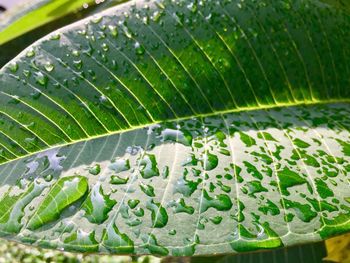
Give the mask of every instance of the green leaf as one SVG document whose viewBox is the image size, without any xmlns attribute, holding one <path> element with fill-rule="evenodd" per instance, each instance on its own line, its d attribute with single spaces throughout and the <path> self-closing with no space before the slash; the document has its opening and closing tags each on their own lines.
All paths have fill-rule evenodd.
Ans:
<svg viewBox="0 0 350 263">
<path fill-rule="evenodd" d="M 347 11 L 350 11 L 350 3 L 348 1 L 344 0 L 321 0 L 326 3 L 334 6 L 334 7 L 343 9 Z"/>
<path fill-rule="evenodd" d="M 55 30 L 72 23 L 81 19 L 97 13 L 108 8 L 119 4 L 123 2 L 122 0 L 111 0 L 102 2 L 90 1 L 69 1 L 37 0 L 35 1 L 28 1 L 18 6 L 16 6 L 4 13 L 0 14 L 0 68 L 4 65 L 32 43 Z"/>
<path fill-rule="evenodd" d="M 75 1 L 63 0 L 59 1 L 47 0 L 37 0 L 24 3 L 1 15 L 2 20 L 0 24 L 0 45 L 32 30 L 36 28 L 49 23 L 62 17 L 86 8 L 90 5 L 94 5 L 96 1 L 88 0 L 81 0 Z"/>
<path fill-rule="evenodd" d="M 324 242 L 320 242 L 303 245 L 295 246 L 287 248 L 277 250 L 269 251 L 262 253 L 246 253 L 238 255 L 234 255 L 224 256 L 226 255 L 207 257 L 192 257 L 190 263 L 231 263 L 246 262 L 263 263 L 267 262 L 276 263 L 284 263 L 292 261 L 298 262 L 302 262 L 306 261 L 312 263 L 320 263 L 325 262 L 324 259 L 327 255 L 327 250 Z"/>
<path fill-rule="evenodd" d="M 350 161 L 349 112 L 349 35 L 346 31 L 350 24 L 349 15 L 342 10 L 315 0 L 290 2 L 269 0 L 259 4 L 254 1 L 211 1 L 195 2 L 167 0 L 124 4 L 55 32 L 28 48 L 0 71 L 0 102 L 1 190 L 0 201 L 8 211 L 0 220 L 1 235 L 7 238 L 35 245 L 81 252 L 148 254 L 183 256 L 236 253 L 277 248 L 326 239 L 331 236 L 350 231 L 349 181 Z M 39 185 L 40 193 L 32 194 L 34 185 Z M 14 220 L 19 223 L 14 228 L 7 225 Z"/>
</svg>

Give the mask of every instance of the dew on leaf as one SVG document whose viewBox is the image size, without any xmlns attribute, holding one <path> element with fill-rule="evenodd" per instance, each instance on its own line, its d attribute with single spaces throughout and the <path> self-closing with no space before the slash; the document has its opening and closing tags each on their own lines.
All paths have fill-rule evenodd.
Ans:
<svg viewBox="0 0 350 263">
<path fill-rule="evenodd" d="M 197 189 L 198 185 L 202 182 L 202 179 L 199 179 L 196 181 L 187 180 L 185 175 L 183 178 L 178 179 L 174 187 L 173 193 L 180 193 L 186 197 L 190 197 Z"/>
<path fill-rule="evenodd" d="M 78 176 L 71 176 L 65 177 L 59 179 L 55 185 L 51 188 L 49 193 L 38 207 L 36 212 L 33 217 L 31 217 L 28 223 L 27 228 L 33 230 L 40 228 L 42 226 L 59 218 L 60 215 L 63 210 L 76 201 L 83 197 L 88 190 L 88 183 L 86 177 Z"/>
<path fill-rule="evenodd" d="M 279 179 L 280 183 L 281 191 L 283 195 L 290 195 L 290 193 L 288 190 L 288 188 L 307 183 L 307 180 L 295 172 L 286 167 L 282 170 L 277 172 L 277 175 Z"/>
<path fill-rule="evenodd" d="M 47 72 L 50 72 L 54 70 L 54 65 L 51 63 L 49 62 L 45 64 L 44 67 Z"/>
<path fill-rule="evenodd" d="M 9 66 L 10 70 L 12 73 L 16 73 L 17 72 L 19 67 L 18 64 L 19 63 L 13 62 L 15 63 L 11 63 Z"/>
<path fill-rule="evenodd" d="M 100 224 L 104 222 L 108 217 L 108 214 L 112 209 L 117 202 L 114 200 L 110 199 L 110 195 L 105 194 L 102 187 L 100 183 L 97 183 L 93 188 L 90 194 L 83 204 L 82 208 L 85 212 L 85 216 L 91 223 Z"/>
<path fill-rule="evenodd" d="M 176 201 L 173 201 L 169 203 L 169 206 L 174 208 L 174 213 L 182 213 L 193 214 L 194 212 L 194 208 L 191 206 L 187 206 L 184 199 L 182 198 L 181 198 Z"/>
<path fill-rule="evenodd" d="M 146 207 L 147 209 L 151 211 L 152 227 L 157 228 L 161 228 L 166 226 L 168 221 L 168 215 L 165 208 L 160 205 L 160 204 L 155 202 L 152 200 L 151 200 L 147 202 Z"/>
<path fill-rule="evenodd" d="M 223 219 L 221 216 L 216 216 L 211 218 L 210 217 L 210 221 L 216 225 L 220 224 Z"/>
<path fill-rule="evenodd" d="M 140 202 L 140 200 L 134 199 L 130 199 L 129 201 L 128 199 L 128 204 L 131 209 L 134 209 Z"/>
<path fill-rule="evenodd" d="M 144 210 L 143 209 L 139 207 L 139 208 L 136 209 L 132 212 L 138 217 L 143 217 L 144 215 Z"/>
<path fill-rule="evenodd" d="M 141 160 L 139 162 L 140 168 L 140 172 L 143 178 L 148 179 L 155 176 L 159 176 L 159 171 L 158 169 L 155 155 L 151 154 L 145 154 Z"/>
<path fill-rule="evenodd" d="M 112 36 L 115 37 L 119 36 L 118 35 L 118 31 L 116 26 L 110 25 L 108 27 Z"/>
<path fill-rule="evenodd" d="M 93 175 L 97 175 L 100 174 L 101 170 L 101 166 L 99 164 L 95 164 L 95 165 L 89 168 L 89 173 Z"/>
<path fill-rule="evenodd" d="M 153 234 L 143 235 L 142 240 L 144 241 L 145 245 L 144 245 L 146 249 L 148 249 L 150 253 L 155 255 L 164 256 L 168 255 L 169 253 L 168 249 L 158 244 L 158 242 L 156 238 Z"/>
<path fill-rule="evenodd" d="M 206 151 L 203 156 L 202 162 L 204 170 L 209 171 L 215 169 L 217 166 L 219 161 L 217 156 L 207 151 Z"/>
<path fill-rule="evenodd" d="M 120 158 L 121 159 L 117 159 L 110 164 L 109 167 L 109 168 L 117 173 L 118 173 L 129 170 L 130 168 L 130 163 L 128 159 L 124 159 Z"/>
<path fill-rule="evenodd" d="M 206 190 L 203 190 L 203 199 L 200 211 L 202 213 L 206 211 L 210 208 L 213 208 L 219 211 L 227 211 L 231 209 L 232 205 L 231 199 L 230 199 L 228 195 L 224 194 L 217 195 L 213 197 L 210 197 Z"/>
<path fill-rule="evenodd" d="M 26 56 L 29 57 L 33 57 L 35 55 L 35 51 L 32 49 L 31 49 L 27 51 Z"/>
<path fill-rule="evenodd" d="M 153 186 L 149 185 L 148 185 L 141 183 L 140 186 L 141 190 L 148 196 L 151 197 L 155 197 L 154 188 Z"/>
<path fill-rule="evenodd" d="M 143 55 L 145 52 L 145 50 L 143 46 L 138 42 L 136 42 L 134 46 L 135 47 L 135 51 L 137 55 Z"/>
<path fill-rule="evenodd" d="M 48 83 L 48 79 L 46 75 L 45 75 L 41 72 L 37 72 L 36 74 L 35 72 L 35 77 L 36 83 L 37 83 L 42 86 L 46 87 L 47 83 Z"/>
<path fill-rule="evenodd" d="M 79 230 L 71 235 L 64 239 L 64 247 L 65 249 L 69 249 L 70 251 L 81 252 L 85 252 L 83 253 L 90 252 L 97 252 L 99 248 L 99 243 L 96 241 L 95 236 L 95 231 L 90 232 L 88 233 L 84 231 L 79 229 Z"/>
<path fill-rule="evenodd" d="M 192 144 L 192 136 L 189 132 L 185 131 L 171 129 L 167 128 L 168 129 L 164 129 L 161 133 L 162 139 L 162 141 L 168 141 L 177 142 L 182 144 L 186 146 L 191 146 Z"/>
<path fill-rule="evenodd" d="M 117 176 L 113 176 L 115 175 L 111 176 L 111 178 L 110 183 L 116 185 L 125 184 L 127 183 L 129 179 L 128 177 L 124 178 Z"/>
</svg>

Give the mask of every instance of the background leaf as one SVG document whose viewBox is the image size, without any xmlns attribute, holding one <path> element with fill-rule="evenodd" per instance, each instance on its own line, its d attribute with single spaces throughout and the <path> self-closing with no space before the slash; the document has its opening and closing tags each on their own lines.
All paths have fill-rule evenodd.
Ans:
<svg viewBox="0 0 350 263">
<path fill-rule="evenodd" d="M 38 0 L 33 3 L 33 1 L 26 2 L 0 15 L 1 20 L 0 25 L 0 68 L 17 55 L 24 49 L 37 40 L 57 29 L 113 6 L 117 5 L 123 2 L 122 0 L 112 0 L 96 3 L 96 1 L 66 1 Z"/>
<path fill-rule="evenodd" d="M 76 12 L 88 7 L 90 5 L 95 5 L 95 1 L 80 0 L 76 1 L 68 1 L 64 0 L 59 1 L 47 0 L 37 0 L 35 1 L 25 2 L 1 15 L 0 32 L 0 45 L 1 45 L 19 36 L 45 24 L 49 23 L 69 14 Z M 122 2 L 120 1 L 113 1 L 113 5 L 117 2 Z"/>
</svg>

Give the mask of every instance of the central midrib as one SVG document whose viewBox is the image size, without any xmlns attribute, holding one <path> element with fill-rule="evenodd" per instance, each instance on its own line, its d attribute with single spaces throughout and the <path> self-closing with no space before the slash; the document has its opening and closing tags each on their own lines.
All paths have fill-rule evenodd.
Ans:
<svg viewBox="0 0 350 263">
<path fill-rule="evenodd" d="M 202 114 L 187 116 L 175 119 L 161 120 L 146 124 L 138 126 L 133 126 L 128 129 L 114 131 L 93 136 L 82 138 L 78 140 L 73 140 L 69 142 L 55 145 L 50 145 L 50 147 L 21 156 L 1 163 L 0 166 L 31 156 L 39 153 L 44 152 L 50 149 L 60 148 L 78 143 L 101 138 L 113 135 L 131 131 L 138 129 L 142 129 L 151 125 L 167 122 L 179 121 L 183 121 L 188 120 L 194 118 L 203 118 L 232 113 L 251 111 L 255 111 L 272 109 L 286 107 L 305 106 L 309 106 L 325 104 L 346 103 L 350 103 L 350 99 L 334 99 L 330 100 L 310 101 L 305 101 L 293 103 L 282 103 L 270 105 L 262 105 L 258 107 L 245 107 L 237 108 L 232 110 L 218 111 L 212 113 Z"/>
</svg>

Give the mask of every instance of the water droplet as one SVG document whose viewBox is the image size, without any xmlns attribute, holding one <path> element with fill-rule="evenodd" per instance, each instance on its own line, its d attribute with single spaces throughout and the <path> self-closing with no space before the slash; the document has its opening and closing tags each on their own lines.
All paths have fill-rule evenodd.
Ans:
<svg viewBox="0 0 350 263">
<path fill-rule="evenodd" d="M 134 244 L 132 240 L 125 234 L 121 233 L 114 223 L 113 227 L 108 227 L 106 231 L 105 229 L 103 233 L 104 238 L 102 242 L 103 246 L 107 248 L 111 253 L 120 254 L 133 254 L 134 250 Z"/>
<path fill-rule="evenodd" d="M 143 209 L 139 207 L 140 208 L 138 208 L 132 212 L 138 217 L 143 217 L 144 215 L 144 210 Z"/>
<path fill-rule="evenodd" d="M 256 143 L 256 142 L 254 138 L 245 133 L 241 132 L 239 132 L 241 141 L 245 144 L 246 147 L 251 147 L 257 144 Z"/>
<path fill-rule="evenodd" d="M 212 170 L 216 168 L 218 164 L 218 157 L 216 155 L 212 154 L 207 151 L 206 152 L 203 156 L 202 162 L 204 170 L 208 171 Z"/>
<path fill-rule="evenodd" d="M 273 201 L 268 200 L 267 199 L 266 204 L 267 205 L 261 206 L 257 209 L 262 212 L 266 215 L 268 214 L 268 213 L 272 215 L 276 215 L 280 214 L 280 210 L 277 205 L 272 202 Z"/>
<path fill-rule="evenodd" d="M 154 189 L 151 185 L 147 185 L 142 183 L 140 185 L 141 190 L 147 195 L 151 197 L 155 197 Z"/>
<path fill-rule="evenodd" d="M 72 176 L 60 178 L 57 182 L 50 190 L 48 194 L 38 208 L 37 211 L 28 223 L 27 228 L 31 230 L 35 230 L 48 223 L 58 219 L 62 211 L 85 195 L 88 190 L 88 182 L 86 177 L 78 176 Z"/>
<path fill-rule="evenodd" d="M 158 23 L 159 22 L 162 15 L 162 12 L 156 11 L 152 14 L 151 18 L 154 22 Z"/>
<path fill-rule="evenodd" d="M 133 218 L 135 219 L 131 219 L 126 222 L 127 225 L 132 227 L 137 226 L 143 223 L 142 222 L 139 218 Z"/>
<path fill-rule="evenodd" d="M 150 24 L 149 23 L 149 16 L 145 16 L 142 18 L 142 22 L 146 25 Z"/>
<path fill-rule="evenodd" d="M 54 65 L 49 62 L 44 65 L 44 66 L 46 70 L 46 71 L 50 72 L 53 71 L 54 67 Z"/>
<path fill-rule="evenodd" d="M 123 31 L 126 37 L 130 39 L 132 38 L 132 32 L 125 26 L 123 26 Z"/>
<path fill-rule="evenodd" d="M 169 175 L 169 167 L 167 166 L 165 166 L 162 171 L 162 176 L 165 180 Z"/>
<path fill-rule="evenodd" d="M 50 40 L 59 40 L 61 36 L 60 33 L 54 33 L 54 34 L 50 36 Z"/>
<path fill-rule="evenodd" d="M 192 144 L 192 136 L 189 132 L 185 131 L 171 129 L 167 128 L 168 129 L 164 129 L 161 133 L 162 141 L 169 141 L 178 142 L 185 145 L 186 146 L 191 146 Z"/>
<path fill-rule="evenodd" d="M 204 197 L 200 210 L 201 214 L 202 213 L 206 211 L 210 208 L 214 208 L 219 211 L 227 211 L 231 209 L 232 205 L 231 199 L 230 199 L 228 195 L 224 194 L 222 194 L 218 195 L 213 198 L 209 196 L 206 190 L 203 190 L 203 199 Z"/>
<path fill-rule="evenodd" d="M 322 179 L 318 178 L 315 179 L 315 180 L 317 192 L 319 193 L 320 197 L 324 199 L 329 197 L 333 197 L 334 195 L 334 193 L 327 185 Z"/>
<path fill-rule="evenodd" d="M 35 55 L 35 51 L 32 49 L 31 49 L 27 51 L 26 56 L 29 57 L 33 57 Z"/>
<path fill-rule="evenodd" d="M 110 195 L 105 194 L 102 187 L 99 182 L 95 184 L 90 194 L 81 209 L 85 211 L 85 216 L 91 223 L 100 224 L 104 222 L 108 217 L 108 214 L 112 209 L 117 202 L 114 200 L 110 199 Z"/>
<path fill-rule="evenodd" d="M 283 245 L 282 241 L 277 233 L 272 230 L 267 222 L 262 224 L 258 223 L 255 223 L 256 227 L 260 230 L 257 235 L 253 234 L 240 223 L 239 232 L 241 237 L 244 237 L 240 240 L 236 240 L 230 243 L 232 249 L 238 252 L 248 252 L 252 251 L 257 250 L 262 247 L 270 249 L 282 247 Z"/>
<path fill-rule="evenodd" d="M 210 217 L 210 221 L 217 225 L 220 224 L 223 218 L 220 216 L 216 216 L 211 218 Z"/>
<path fill-rule="evenodd" d="M 148 201 L 146 205 L 146 208 L 151 211 L 152 227 L 159 228 L 165 227 L 168 221 L 168 216 L 166 211 L 164 207 L 163 207 L 158 203 L 157 203 L 152 200 L 150 201 Z"/>
<path fill-rule="evenodd" d="M 165 256 L 169 254 L 169 250 L 164 247 L 159 245 L 156 238 L 153 234 L 149 234 L 142 236 L 142 239 L 145 244 L 145 248 L 147 248 L 151 254 L 153 254 L 161 256 Z"/>
<path fill-rule="evenodd" d="M 251 174 L 254 177 L 260 180 L 264 179 L 263 178 L 263 176 L 256 167 L 252 164 L 246 161 L 243 161 L 244 164 L 247 169 L 247 172 Z"/>
<path fill-rule="evenodd" d="M 101 168 L 99 164 L 95 164 L 95 165 L 89 168 L 89 173 L 93 175 L 97 175 L 101 172 Z"/>
<path fill-rule="evenodd" d="M 122 159 L 117 159 L 109 165 L 109 168 L 117 173 L 118 173 L 129 170 L 130 168 L 130 163 L 128 159 L 124 159 L 120 158 Z"/>
<path fill-rule="evenodd" d="M 141 202 L 138 200 L 134 199 L 130 199 L 129 201 L 128 199 L 128 204 L 131 209 L 133 209 Z"/>
<path fill-rule="evenodd" d="M 23 73 L 25 77 L 29 77 L 31 74 L 32 73 L 28 70 L 23 70 Z"/>
<path fill-rule="evenodd" d="M 143 178 L 148 179 L 155 176 L 159 176 L 159 171 L 158 169 L 155 155 L 149 154 L 145 154 L 141 160 L 139 161 L 140 171 L 141 174 Z"/>
<path fill-rule="evenodd" d="M 72 55 L 76 57 L 78 57 L 80 54 L 81 53 L 77 50 L 72 50 Z"/>
<path fill-rule="evenodd" d="M 169 206 L 174 208 L 174 212 L 177 213 L 182 213 L 193 214 L 194 212 L 194 208 L 191 206 L 187 206 L 185 203 L 185 201 L 182 197 L 180 200 L 179 198 L 176 202 L 174 201 L 173 201 L 169 203 Z"/>
<path fill-rule="evenodd" d="M 83 253 L 90 252 L 97 252 L 99 248 L 99 243 L 96 241 L 95 236 L 95 231 L 88 233 L 78 228 L 77 232 L 71 234 L 71 235 L 64 239 L 64 244 L 65 248 L 76 251 L 77 252 L 85 252 Z M 84 243 L 84 246 L 80 245 Z"/>
<path fill-rule="evenodd" d="M 113 184 L 118 185 L 122 184 L 126 184 L 127 183 L 129 179 L 128 177 L 126 178 L 122 178 L 118 176 L 111 176 L 111 178 L 110 183 Z"/>
<path fill-rule="evenodd" d="M 199 179 L 196 181 L 187 180 L 185 175 L 184 177 L 179 179 L 176 183 L 174 187 L 174 194 L 176 193 L 180 193 L 182 194 L 186 197 L 190 197 L 197 189 L 198 185 L 202 182 L 202 179 Z"/>
<path fill-rule="evenodd" d="M 156 6 L 160 9 L 165 9 L 165 7 L 163 3 L 159 1 L 160 2 L 155 2 Z"/>
<path fill-rule="evenodd" d="M 45 186 L 41 185 L 36 182 L 33 182 L 24 193 L 18 195 L 10 194 L 11 188 L 5 193 L 0 202 L 0 207 L 7 207 L 1 211 L 0 230 L 4 233 L 19 233 L 23 226 L 22 219 L 24 216 L 24 210 L 33 199 L 41 194 Z"/>
<path fill-rule="evenodd" d="M 119 36 L 118 35 L 118 31 L 116 26 L 110 25 L 108 27 L 112 36 L 115 37 Z"/>
<path fill-rule="evenodd" d="M 18 65 L 15 61 L 13 64 L 12 62 L 9 66 L 11 72 L 13 73 L 17 72 L 19 66 Z"/>
<path fill-rule="evenodd" d="M 48 83 L 48 79 L 46 75 L 45 75 L 41 72 L 37 72 L 35 73 L 36 77 L 35 78 L 36 82 L 42 86 L 46 87 L 47 83 Z"/>
<path fill-rule="evenodd" d="M 143 55 L 145 51 L 144 47 L 138 42 L 136 42 L 134 46 L 135 48 L 136 54 L 139 55 Z"/>
<path fill-rule="evenodd" d="M 248 192 L 249 196 L 256 198 L 255 194 L 257 193 L 264 192 L 269 192 L 267 191 L 269 190 L 262 186 L 261 182 L 257 180 L 252 181 L 248 182 L 247 181 L 247 185 L 249 190 Z"/>
<path fill-rule="evenodd" d="M 105 43 L 104 42 L 101 46 L 102 50 L 106 52 L 109 50 L 109 46 Z"/>
<path fill-rule="evenodd" d="M 187 7 L 190 11 L 191 10 L 192 13 L 196 13 L 198 9 L 197 7 L 197 3 L 196 2 L 192 2 L 188 4 Z"/>
<path fill-rule="evenodd" d="M 76 69 L 77 67 L 78 70 L 82 68 L 83 64 L 82 60 L 74 60 L 73 63 Z"/>
<path fill-rule="evenodd" d="M 312 210 L 310 205 L 306 204 L 302 204 L 298 202 L 294 201 L 296 202 L 287 199 L 283 199 L 284 201 L 284 203 L 287 209 L 293 209 L 300 220 L 304 222 L 309 222 L 313 219 L 318 215 L 315 211 Z"/>
<path fill-rule="evenodd" d="M 91 20 L 92 22 L 96 24 L 101 22 L 102 21 L 102 17 L 100 16 L 94 16 Z"/>
<path fill-rule="evenodd" d="M 44 179 L 47 183 L 48 182 L 52 181 L 53 177 L 52 174 L 49 174 L 45 176 Z"/>
<path fill-rule="evenodd" d="M 184 166 L 193 166 L 197 165 L 198 161 L 195 156 L 194 154 L 190 154 L 184 161 L 182 164 Z"/>
<path fill-rule="evenodd" d="M 277 173 L 280 183 L 281 191 L 283 195 L 290 195 L 290 193 L 288 190 L 288 188 L 298 185 L 304 184 L 307 183 L 307 180 L 295 172 L 286 167 L 285 168 Z"/>
</svg>

